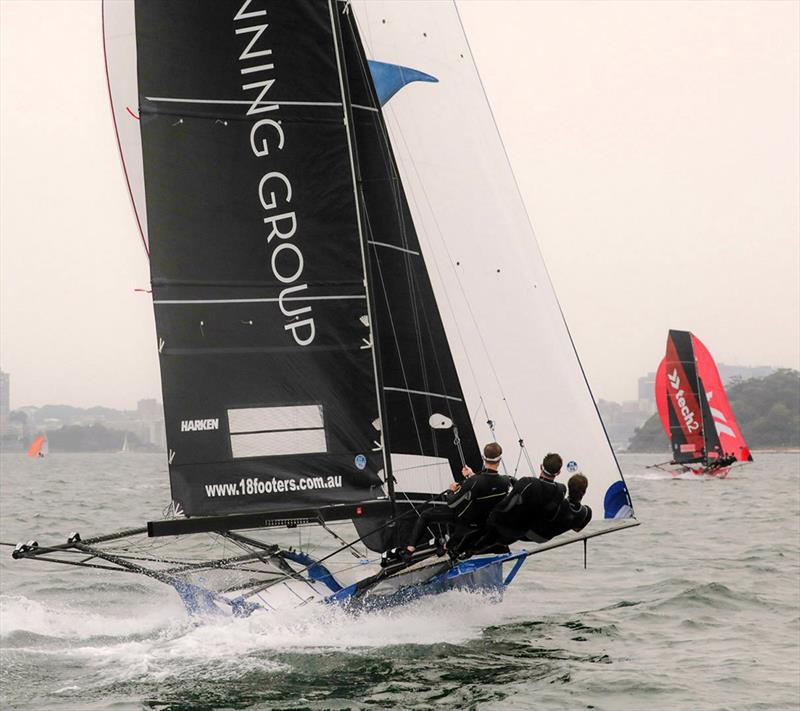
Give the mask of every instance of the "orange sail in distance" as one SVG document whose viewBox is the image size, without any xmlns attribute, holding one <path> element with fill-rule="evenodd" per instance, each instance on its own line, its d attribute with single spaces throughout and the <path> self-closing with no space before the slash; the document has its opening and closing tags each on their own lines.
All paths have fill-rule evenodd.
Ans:
<svg viewBox="0 0 800 711">
<path fill-rule="evenodd" d="M 44 453 L 42 450 L 46 441 L 46 438 L 43 434 L 34 440 L 30 447 L 28 451 L 28 456 L 33 457 L 43 457 Z"/>
</svg>

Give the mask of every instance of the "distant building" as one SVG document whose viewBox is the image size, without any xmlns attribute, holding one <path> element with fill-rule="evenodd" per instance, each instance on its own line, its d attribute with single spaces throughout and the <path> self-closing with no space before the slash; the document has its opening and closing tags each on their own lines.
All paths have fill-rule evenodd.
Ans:
<svg viewBox="0 0 800 711">
<path fill-rule="evenodd" d="M 9 431 L 10 422 L 9 418 L 10 410 L 10 374 L 4 372 L 0 370 L 0 437 Z"/>
<path fill-rule="evenodd" d="M 638 378 L 638 401 L 640 409 L 648 415 L 652 415 L 656 411 L 655 390 L 655 372 L 650 372 L 645 376 Z"/>
<path fill-rule="evenodd" d="M 620 403 L 600 399 L 597 404 L 602 420 L 612 446 L 616 450 L 624 450 L 627 446 L 637 427 L 641 427 L 651 414 L 646 402 L 640 401 L 628 401 Z"/>
<path fill-rule="evenodd" d="M 650 401 L 655 402 L 655 380 L 656 372 L 650 372 L 645 376 L 638 378 L 638 400 Z"/>
<path fill-rule="evenodd" d="M 145 399 L 137 401 L 137 414 L 144 425 L 147 433 L 145 439 L 149 443 L 162 449 L 166 449 L 166 438 L 163 407 L 162 403 L 154 399 Z"/>
<path fill-rule="evenodd" d="M 155 399 L 142 399 L 137 402 L 137 413 L 140 419 L 147 421 L 152 421 L 163 420 L 163 405 Z"/>
</svg>

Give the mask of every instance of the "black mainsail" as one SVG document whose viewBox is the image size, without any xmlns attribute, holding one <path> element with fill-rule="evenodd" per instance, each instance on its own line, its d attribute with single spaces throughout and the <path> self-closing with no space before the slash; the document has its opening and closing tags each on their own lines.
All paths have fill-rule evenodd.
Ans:
<svg viewBox="0 0 800 711">
<path fill-rule="evenodd" d="M 306 502 L 343 502 L 379 496 L 379 471 L 385 467 L 378 434 L 372 423 L 380 418 L 373 353 L 369 346 L 368 303 L 335 51 L 327 2 L 220 3 L 136 1 L 136 27 L 141 126 L 153 290 L 162 377 L 173 499 L 188 516 L 286 508 Z"/>
<path fill-rule="evenodd" d="M 442 411 L 454 420 L 471 463 L 478 462 L 476 440 L 398 173 L 358 32 L 350 14 L 335 12 L 335 3 L 322 1 L 221 3 L 136 1 L 139 102 L 153 293 L 162 378 L 173 501 L 187 515 L 214 515 L 363 500 L 384 496 L 392 452 L 449 458 L 456 478 L 461 466 L 451 433 L 430 429 L 428 418 Z"/>
</svg>

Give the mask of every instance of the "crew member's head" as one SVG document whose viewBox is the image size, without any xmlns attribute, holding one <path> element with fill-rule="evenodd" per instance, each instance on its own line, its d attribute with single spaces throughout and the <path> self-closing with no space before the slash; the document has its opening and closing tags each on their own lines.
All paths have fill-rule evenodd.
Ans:
<svg viewBox="0 0 800 711">
<path fill-rule="evenodd" d="M 563 463 L 560 455 L 556 453 L 548 453 L 544 458 L 541 465 L 540 474 L 540 478 L 549 481 L 553 481 L 560 472 Z"/>
<path fill-rule="evenodd" d="M 571 503 L 579 504 L 587 491 L 588 483 L 587 477 L 579 473 L 572 475 L 568 481 L 568 497 Z"/>
<path fill-rule="evenodd" d="M 486 469 L 497 471 L 499 467 L 502 457 L 502 447 L 496 442 L 492 442 L 485 445 L 483 452 L 483 457 Z"/>
</svg>

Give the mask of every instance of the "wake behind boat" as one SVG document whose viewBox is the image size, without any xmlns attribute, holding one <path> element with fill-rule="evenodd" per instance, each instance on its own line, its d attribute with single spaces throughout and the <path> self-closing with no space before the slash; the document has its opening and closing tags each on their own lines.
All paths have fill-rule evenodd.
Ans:
<svg viewBox="0 0 800 711">
<path fill-rule="evenodd" d="M 169 517 L 126 531 L 83 539 L 76 532 L 62 545 L 18 544 L 15 557 L 140 573 L 175 587 L 191 613 L 221 609 L 238 614 L 325 601 L 370 608 L 457 588 L 503 592 L 528 555 L 636 525 L 630 499 L 545 269 L 454 5 L 439 3 L 242 0 L 216 2 L 137 0 L 104 4 L 104 31 L 110 92 L 125 173 L 150 265 L 163 394 L 172 498 Z M 485 554 L 428 549 L 380 568 L 377 554 L 404 543 L 423 507 L 447 507 L 437 494 L 461 479 L 464 464 L 478 469 L 480 440 L 507 442 L 503 474 L 535 475 L 544 452 L 560 451 L 569 473 L 583 471 L 590 481 L 586 499 L 596 516 L 587 529 L 523 551 Z M 330 535 L 337 545 L 329 553 L 310 555 L 309 533 Z M 175 554 L 165 554 L 164 537 L 178 537 Z M 285 544 L 286 529 L 297 529 L 297 545 Z"/>
<path fill-rule="evenodd" d="M 657 408 L 662 425 L 670 441 L 673 455 L 672 461 L 656 466 L 677 475 L 688 473 L 725 478 L 736 463 L 752 461 L 752 457 L 735 418 L 723 386 L 718 369 L 709 351 L 695 335 L 685 331 L 669 330 L 665 357 L 660 363 L 656 374 L 655 389 Z"/>
</svg>

